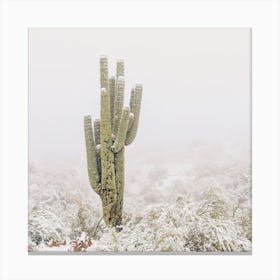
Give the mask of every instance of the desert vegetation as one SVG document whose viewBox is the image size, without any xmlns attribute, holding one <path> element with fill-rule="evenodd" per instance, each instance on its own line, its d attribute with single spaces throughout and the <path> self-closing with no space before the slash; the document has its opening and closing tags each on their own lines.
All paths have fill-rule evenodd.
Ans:
<svg viewBox="0 0 280 280">
<path fill-rule="evenodd" d="M 159 165 L 145 162 L 139 162 L 128 168 L 126 179 L 127 183 L 124 197 L 123 228 L 119 233 L 115 228 L 107 227 L 102 217 L 102 208 L 99 198 L 91 189 L 88 182 L 87 174 L 78 169 L 53 170 L 41 169 L 31 164 L 29 170 L 29 251 L 33 251 L 104 252 L 123 252 L 127 251 L 150 252 L 247 252 L 251 250 L 252 238 L 251 203 L 251 171 L 250 164 L 243 160 L 235 160 L 234 163 L 199 163 L 191 165 L 163 163 Z"/>
</svg>

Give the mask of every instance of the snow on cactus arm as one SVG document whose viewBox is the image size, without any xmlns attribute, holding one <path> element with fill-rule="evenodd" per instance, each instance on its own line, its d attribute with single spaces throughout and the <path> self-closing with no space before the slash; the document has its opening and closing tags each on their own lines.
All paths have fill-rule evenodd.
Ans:
<svg viewBox="0 0 280 280">
<path fill-rule="evenodd" d="M 90 183 L 94 191 L 99 194 L 100 192 L 100 179 L 98 170 L 97 157 L 95 147 L 95 142 L 93 137 L 92 124 L 91 117 L 89 116 L 85 116 L 84 119 L 84 128 L 86 144 L 87 159 L 88 173 Z"/>
<path fill-rule="evenodd" d="M 142 94 L 142 84 L 138 83 L 137 83 L 135 87 L 135 90 L 132 92 L 131 97 L 130 103 L 131 105 L 131 110 L 134 116 L 134 120 L 131 127 L 128 131 L 126 139 L 125 144 L 128 145 L 132 143 L 136 136 L 139 120 L 141 104 Z"/>
</svg>

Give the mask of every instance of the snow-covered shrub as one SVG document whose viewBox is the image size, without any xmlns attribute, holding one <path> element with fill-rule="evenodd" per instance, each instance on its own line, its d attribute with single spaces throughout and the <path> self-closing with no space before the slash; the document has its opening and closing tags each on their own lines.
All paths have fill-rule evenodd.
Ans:
<svg viewBox="0 0 280 280">
<path fill-rule="evenodd" d="M 222 195 L 219 197 L 220 189 L 210 188 L 201 194 L 199 204 L 194 198 L 189 195 L 184 197 L 180 196 L 176 201 L 171 204 L 159 204 L 148 206 L 141 214 L 131 213 L 129 221 L 125 225 L 122 231 L 118 233 L 111 229 L 107 229 L 102 235 L 100 239 L 95 241 L 89 251 L 138 251 L 147 252 L 151 251 L 168 252 L 174 251 L 213 252 L 225 252 L 251 251 L 251 241 L 247 238 L 246 233 L 232 218 L 230 209 L 232 205 L 225 203 L 229 200 Z"/>
<path fill-rule="evenodd" d="M 74 170 L 69 170 L 61 172 L 52 172 L 32 167 L 29 173 L 29 215 L 28 228 L 30 241 L 37 246 L 41 243 L 47 244 L 51 240 L 56 240 L 60 241 L 65 240 L 75 239 L 85 231 L 91 234 L 94 230 L 95 225 L 100 214 L 99 205 L 90 194 L 80 183 L 78 174 Z"/>
<path fill-rule="evenodd" d="M 79 240 L 83 234 L 92 238 L 92 244 L 86 251 L 105 251 L 172 252 L 239 252 L 251 250 L 251 234 L 252 230 L 251 211 L 251 171 L 248 163 L 238 162 L 219 165 L 205 163 L 196 165 L 165 165 L 157 167 L 143 163 L 139 163 L 139 167 L 129 169 L 128 177 L 124 199 L 123 230 L 117 233 L 114 229 L 106 228 L 101 218 L 101 206 L 98 197 L 91 191 L 86 177 L 80 175 L 78 171 L 70 170 L 59 172 L 46 171 L 33 168 L 30 173 L 29 198 L 29 242 L 30 250 L 47 250 L 39 245 L 52 239 L 63 240 Z"/>
</svg>

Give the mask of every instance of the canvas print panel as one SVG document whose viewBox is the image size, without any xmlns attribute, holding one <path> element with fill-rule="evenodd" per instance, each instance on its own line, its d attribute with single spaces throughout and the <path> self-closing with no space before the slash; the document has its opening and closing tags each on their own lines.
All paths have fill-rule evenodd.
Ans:
<svg viewBox="0 0 280 280">
<path fill-rule="evenodd" d="M 29 30 L 29 163 L 28 252 L 44 254 L 51 253 L 180 253 L 250 253 L 252 245 L 251 193 L 251 30 L 247 28 L 35 28 Z"/>
</svg>

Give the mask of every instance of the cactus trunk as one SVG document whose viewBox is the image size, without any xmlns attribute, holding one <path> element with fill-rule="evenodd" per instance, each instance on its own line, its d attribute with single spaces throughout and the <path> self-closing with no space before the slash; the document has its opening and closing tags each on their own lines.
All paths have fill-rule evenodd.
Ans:
<svg viewBox="0 0 280 280">
<path fill-rule="evenodd" d="M 107 226 L 121 229 L 122 225 L 124 186 L 125 173 L 124 160 L 125 145 L 131 144 L 136 135 L 139 120 L 142 92 L 142 85 L 137 83 L 134 90 L 131 91 L 130 106 L 123 108 L 124 96 L 124 64 L 123 60 L 118 60 L 116 70 L 116 78 L 113 76 L 108 80 L 108 62 L 107 57 L 103 56 L 100 59 L 100 75 L 101 97 L 101 110 L 100 119 L 94 120 L 94 137 L 92 126 L 91 117 L 87 115 L 84 119 L 84 123 L 89 181 L 93 190 L 100 196 L 102 202 L 103 214 L 103 218 Z"/>
<path fill-rule="evenodd" d="M 121 229 L 122 221 L 123 204 L 124 184 L 125 177 L 124 168 L 124 152 L 125 148 L 123 147 L 119 152 L 115 154 L 115 167 L 117 195 L 116 212 L 116 226 Z"/>
</svg>

